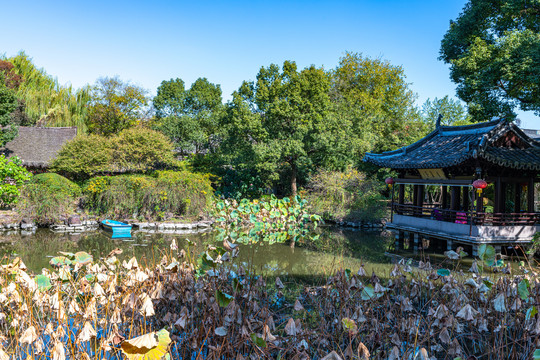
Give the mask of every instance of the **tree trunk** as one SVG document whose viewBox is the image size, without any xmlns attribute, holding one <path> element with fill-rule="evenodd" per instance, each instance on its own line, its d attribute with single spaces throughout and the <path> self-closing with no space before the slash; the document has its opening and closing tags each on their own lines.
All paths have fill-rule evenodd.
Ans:
<svg viewBox="0 0 540 360">
<path fill-rule="evenodd" d="M 297 195 L 297 168 L 295 163 L 291 164 L 291 187 L 292 195 L 295 196 Z"/>
</svg>

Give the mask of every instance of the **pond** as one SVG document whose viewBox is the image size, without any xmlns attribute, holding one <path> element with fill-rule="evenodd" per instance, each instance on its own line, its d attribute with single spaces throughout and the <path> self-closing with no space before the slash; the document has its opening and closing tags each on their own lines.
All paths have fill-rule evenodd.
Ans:
<svg viewBox="0 0 540 360">
<path fill-rule="evenodd" d="M 393 244 L 393 240 L 387 232 L 373 231 L 358 231 L 327 227 L 321 230 L 321 235 L 315 243 L 300 242 L 293 248 L 288 244 L 274 244 L 240 245 L 239 261 L 257 273 L 278 276 L 286 275 L 296 277 L 324 277 L 333 273 L 338 269 L 350 269 L 356 272 L 364 263 L 366 271 L 390 269 L 392 258 L 385 255 Z M 157 263 L 165 253 L 170 254 L 170 244 L 174 238 L 179 248 L 187 251 L 188 239 L 195 243 L 191 250 L 198 256 L 208 245 L 221 246 L 215 239 L 215 233 L 181 234 L 171 234 L 134 232 L 132 239 L 127 240 L 111 239 L 109 234 L 101 230 L 75 235 L 55 233 L 47 229 L 40 229 L 33 235 L 10 234 L 0 235 L 0 255 L 12 257 L 19 256 L 31 271 L 39 273 L 43 267 L 48 268 L 50 257 L 58 255 L 59 251 L 70 252 L 85 251 L 92 254 L 95 259 L 105 256 L 115 248 L 120 248 L 124 251 L 120 258 L 130 258 L 134 256 L 141 262 L 149 265 Z"/>
</svg>

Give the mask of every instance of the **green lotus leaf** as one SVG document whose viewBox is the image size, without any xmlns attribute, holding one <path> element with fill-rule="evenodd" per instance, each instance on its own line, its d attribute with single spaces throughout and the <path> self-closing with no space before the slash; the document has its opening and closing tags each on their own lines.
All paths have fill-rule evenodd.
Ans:
<svg viewBox="0 0 540 360">
<path fill-rule="evenodd" d="M 34 279 L 38 287 L 38 290 L 42 291 L 46 291 L 52 287 L 51 283 L 50 278 L 44 275 L 37 275 Z"/>
<path fill-rule="evenodd" d="M 54 267 L 60 267 L 66 265 L 71 265 L 72 263 L 72 261 L 66 257 L 64 256 L 56 256 L 58 257 L 53 257 L 49 262 L 50 265 Z"/>
</svg>

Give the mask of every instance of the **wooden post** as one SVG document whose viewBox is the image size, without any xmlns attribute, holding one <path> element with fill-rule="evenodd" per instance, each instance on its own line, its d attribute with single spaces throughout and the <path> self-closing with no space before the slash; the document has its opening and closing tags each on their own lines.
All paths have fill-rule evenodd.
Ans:
<svg viewBox="0 0 540 360">
<path fill-rule="evenodd" d="M 418 201 L 419 185 L 414 185 L 413 188 L 413 206 L 418 206 Z M 415 216 L 418 215 L 419 212 L 418 209 L 414 208 L 413 212 Z"/>
<path fill-rule="evenodd" d="M 476 212 L 478 213 L 482 213 L 483 211 L 483 192 L 478 194 L 478 192 L 477 191 L 476 202 Z"/>
<path fill-rule="evenodd" d="M 458 186 L 451 186 L 451 210 L 457 211 L 458 209 L 459 211 L 460 202 L 461 188 Z"/>
<path fill-rule="evenodd" d="M 469 194 L 470 190 L 469 187 L 463 187 L 463 205 L 462 209 L 466 212 L 468 213 L 470 209 L 469 208 Z"/>
<path fill-rule="evenodd" d="M 535 212 L 534 199 L 534 179 L 531 177 L 529 180 L 527 188 L 527 212 L 529 213 L 533 213 Z"/>
<path fill-rule="evenodd" d="M 403 205 L 404 204 L 405 194 L 405 184 L 399 184 L 398 203 L 399 205 Z M 399 208 L 399 211 L 395 211 L 399 214 L 403 213 L 402 212 L 402 208 Z"/>
<path fill-rule="evenodd" d="M 521 184 L 519 183 L 515 183 L 514 190 L 514 213 L 520 213 L 521 211 L 521 197 L 522 191 Z"/>
<path fill-rule="evenodd" d="M 448 207 L 448 187 L 446 186 L 442 186 L 442 209 L 447 209 Z"/>
<path fill-rule="evenodd" d="M 501 205 L 502 189 L 502 185 L 501 187 L 502 182 L 500 177 L 497 177 L 496 181 L 495 182 L 495 189 L 494 198 L 495 196 L 494 203 L 494 213 L 500 213 L 501 211 Z"/>
<path fill-rule="evenodd" d="M 424 202 L 425 190 L 425 185 L 419 185 L 418 194 L 418 200 L 417 202 L 419 207 L 423 207 Z M 420 210 L 420 215 L 422 215 L 422 210 Z"/>
</svg>

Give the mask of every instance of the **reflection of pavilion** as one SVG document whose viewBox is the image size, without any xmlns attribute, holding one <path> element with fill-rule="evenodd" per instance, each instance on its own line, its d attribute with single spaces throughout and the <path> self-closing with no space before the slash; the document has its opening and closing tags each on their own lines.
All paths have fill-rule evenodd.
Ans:
<svg viewBox="0 0 540 360">
<path fill-rule="evenodd" d="M 529 244 L 537 230 L 540 216 L 534 205 L 534 186 L 540 172 L 540 142 L 532 139 L 514 124 L 503 120 L 461 126 L 437 126 L 433 132 L 412 145 L 393 151 L 377 154 L 367 153 L 364 160 L 379 166 L 390 168 L 398 172 L 399 176 L 395 179 L 392 200 L 392 218 L 387 227 L 396 231 L 398 240 L 402 241 L 407 233 L 417 247 L 421 237 L 446 240 L 450 250 L 452 243 L 471 244 L 475 255 L 479 244 L 488 243 L 498 247 L 502 245 Z M 485 179 L 490 185 L 481 195 L 474 191 L 473 182 L 477 179 Z M 433 189 L 439 190 L 439 199 L 426 199 L 426 195 Z"/>
</svg>

